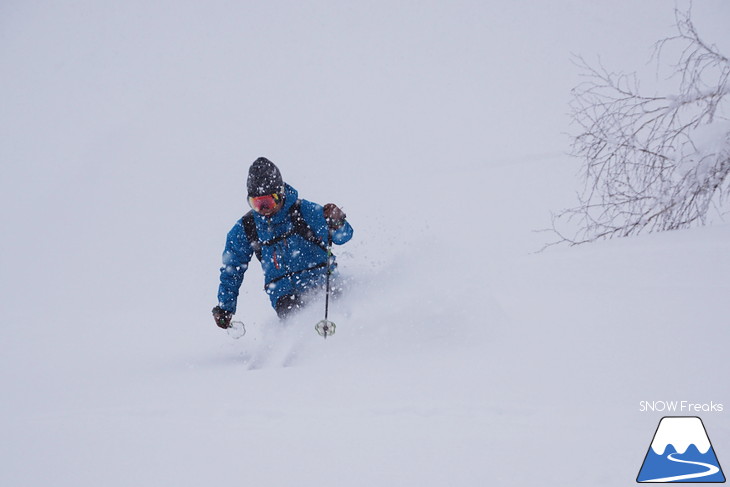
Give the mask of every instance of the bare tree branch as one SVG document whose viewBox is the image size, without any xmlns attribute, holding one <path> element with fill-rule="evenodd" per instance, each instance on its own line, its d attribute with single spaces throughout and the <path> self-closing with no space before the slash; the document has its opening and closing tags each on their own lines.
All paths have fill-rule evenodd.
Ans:
<svg viewBox="0 0 730 487">
<path fill-rule="evenodd" d="M 571 115 L 578 132 L 573 136 L 572 154 L 583 159 L 583 189 L 578 198 L 578 205 L 553 216 L 553 231 L 558 237 L 558 243 L 580 244 L 602 239 L 684 228 L 705 223 L 709 209 L 722 205 L 730 180 L 730 122 L 721 116 L 729 92 L 730 62 L 716 47 L 703 42 L 691 20 L 691 11 L 675 10 L 677 34 L 655 43 L 654 57 L 659 65 L 669 45 L 681 47 L 679 59 L 670 66 L 678 87 L 674 95 L 648 96 L 641 92 L 637 75 L 611 72 L 600 63 L 592 66 L 580 55 L 573 60 L 585 80 L 572 90 Z M 579 230 L 572 238 L 557 228 L 567 222 L 577 222 Z"/>
</svg>

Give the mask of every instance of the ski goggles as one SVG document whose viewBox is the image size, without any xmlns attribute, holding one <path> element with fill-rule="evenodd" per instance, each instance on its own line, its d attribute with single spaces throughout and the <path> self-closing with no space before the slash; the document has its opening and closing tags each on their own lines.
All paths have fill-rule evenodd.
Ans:
<svg viewBox="0 0 730 487">
<path fill-rule="evenodd" d="M 274 194 L 259 196 L 248 196 L 248 202 L 251 208 L 258 213 L 264 216 L 271 216 L 279 210 L 283 204 L 283 196 L 277 193 L 272 193 Z"/>
</svg>

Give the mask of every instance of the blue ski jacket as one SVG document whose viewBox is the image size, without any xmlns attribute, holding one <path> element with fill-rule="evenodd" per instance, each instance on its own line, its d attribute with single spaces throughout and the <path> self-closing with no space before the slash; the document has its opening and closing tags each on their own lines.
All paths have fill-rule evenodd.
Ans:
<svg viewBox="0 0 730 487">
<path fill-rule="evenodd" d="M 327 272 L 327 253 L 323 246 L 311 241 L 296 233 L 285 236 L 294 230 L 290 212 L 298 199 L 298 192 L 286 183 L 284 204 L 278 212 L 268 218 L 253 211 L 253 216 L 261 247 L 261 264 L 265 279 L 265 289 L 274 308 L 281 297 L 293 294 L 301 294 L 324 285 Z M 248 241 L 242 217 L 236 223 L 228 234 L 223 255 L 223 265 L 220 270 L 220 284 L 218 294 L 219 307 L 235 314 L 240 286 L 255 249 Z M 329 230 L 323 212 L 323 207 L 307 200 L 300 200 L 299 210 L 304 220 L 322 242 L 326 245 Z M 343 226 L 333 232 L 332 243 L 340 245 L 352 239 L 353 230 L 349 223 L 345 222 Z M 270 241 L 276 241 L 270 245 L 266 245 Z"/>
</svg>

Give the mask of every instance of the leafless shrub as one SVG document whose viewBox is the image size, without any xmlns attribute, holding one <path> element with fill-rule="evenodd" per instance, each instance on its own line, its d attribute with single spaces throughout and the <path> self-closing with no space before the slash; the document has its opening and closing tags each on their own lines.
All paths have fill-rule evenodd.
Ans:
<svg viewBox="0 0 730 487">
<path fill-rule="evenodd" d="M 578 244 L 602 239 L 684 228 L 705 223 L 710 208 L 721 206 L 728 189 L 730 168 L 730 124 L 723 114 L 723 104 L 729 92 L 730 61 L 713 45 L 709 45 L 701 39 L 691 20 L 690 11 L 675 10 L 677 34 L 656 43 L 654 57 L 661 66 L 663 55 L 669 46 L 680 48 L 679 60 L 671 66 L 671 80 L 677 83 L 676 95 L 647 96 L 641 92 L 637 75 L 610 72 L 599 63 L 593 67 L 581 57 L 574 59 L 586 80 L 572 90 L 571 115 L 580 132 L 573 138 L 572 153 L 583 160 L 584 187 L 577 206 L 553 216 L 553 230 L 559 237 L 558 243 Z M 580 229 L 571 238 L 561 232 L 558 226 L 567 220 Z"/>
</svg>

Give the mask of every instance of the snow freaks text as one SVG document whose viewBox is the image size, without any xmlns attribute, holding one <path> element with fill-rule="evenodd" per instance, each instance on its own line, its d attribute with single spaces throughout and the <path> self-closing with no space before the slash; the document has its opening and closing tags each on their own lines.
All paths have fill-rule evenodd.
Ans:
<svg viewBox="0 0 730 487">
<path fill-rule="evenodd" d="M 688 413 L 711 412 L 723 412 L 723 404 L 714 402 L 704 403 L 697 403 L 683 400 L 681 401 L 639 401 L 639 412 L 665 412 Z"/>
</svg>

